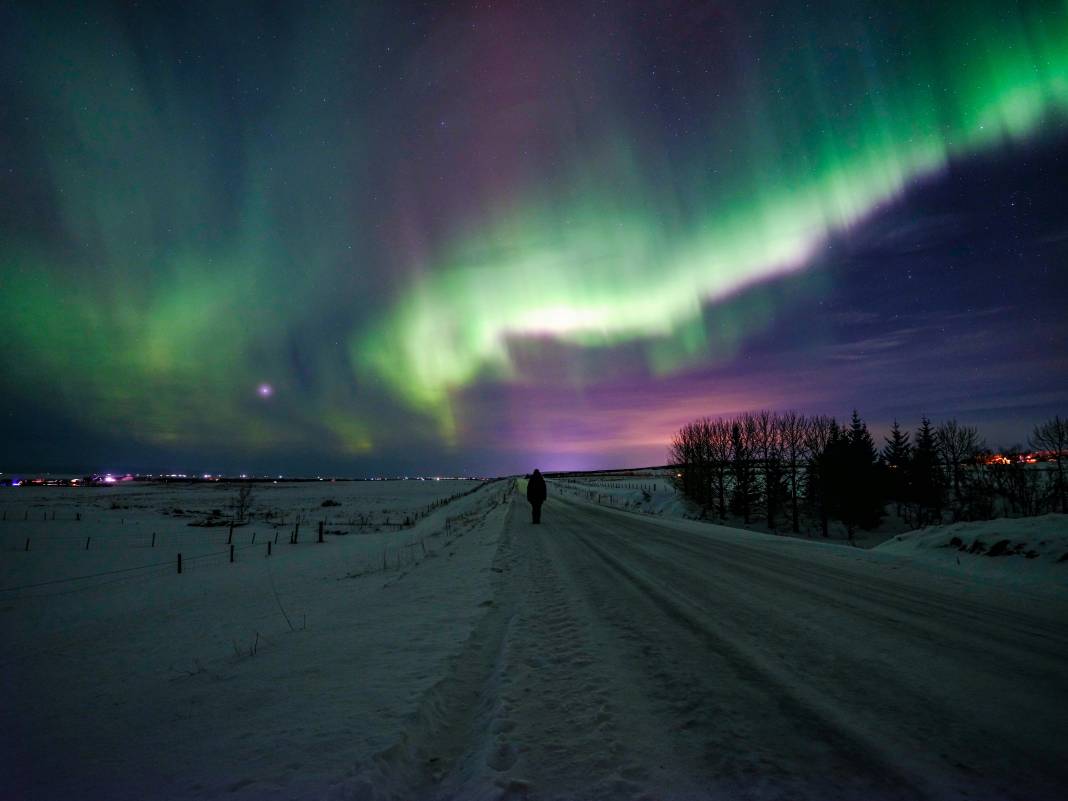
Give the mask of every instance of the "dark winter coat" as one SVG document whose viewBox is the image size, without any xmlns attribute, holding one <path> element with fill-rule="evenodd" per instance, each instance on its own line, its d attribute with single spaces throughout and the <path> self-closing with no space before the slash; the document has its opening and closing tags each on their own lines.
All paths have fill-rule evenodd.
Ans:
<svg viewBox="0 0 1068 801">
<path fill-rule="evenodd" d="M 527 499 L 532 505 L 541 504 L 546 500 L 547 494 L 546 484 L 540 472 L 536 470 L 531 476 L 528 481 L 527 490 Z"/>
</svg>

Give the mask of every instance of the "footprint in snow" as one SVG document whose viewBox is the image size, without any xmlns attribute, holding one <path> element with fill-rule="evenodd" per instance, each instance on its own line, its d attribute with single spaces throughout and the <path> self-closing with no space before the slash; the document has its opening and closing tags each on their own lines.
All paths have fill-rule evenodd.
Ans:
<svg viewBox="0 0 1068 801">
<path fill-rule="evenodd" d="M 507 742 L 499 742 L 487 759 L 488 766 L 497 771 L 505 771 L 511 768 L 515 763 L 518 757 L 516 750 L 512 744 Z"/>
</svg>

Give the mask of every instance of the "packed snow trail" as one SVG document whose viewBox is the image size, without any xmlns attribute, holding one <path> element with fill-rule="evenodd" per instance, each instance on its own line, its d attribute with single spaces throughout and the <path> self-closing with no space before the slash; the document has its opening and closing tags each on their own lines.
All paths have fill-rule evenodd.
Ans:
<svg viewBox="0 0 1068 801">
<path fill-rule="evenodd" d="M 541 526 L 530 525 L 527 504 L 517 497 L 506 519 L 494 569 L 501 575 L 492 606 L 447 677 L 427 699 L 419 723 L 398 747 L 382 755 L 363 788 L 367 795 L 407 798 L 653 799 L 743 798 L 776 799 L 1061 799 L 1068 782 L 1068 688 L 1063 680 L 1068 651 L 1063 598 L 1035 608 L 995 593 L 978 596 L 901 577 L 891 565 L 820 546 L 798 547 L 713 526 L 663 522 L 551 496 Z"/>
</svg>

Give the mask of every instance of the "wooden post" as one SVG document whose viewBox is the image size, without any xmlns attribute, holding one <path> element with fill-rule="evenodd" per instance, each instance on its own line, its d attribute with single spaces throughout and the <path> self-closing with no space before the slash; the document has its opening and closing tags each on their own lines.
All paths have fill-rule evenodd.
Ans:
<svg viewBox="0 0 1068 801">
<path fill-rule="evenodd" d="M 254 544 L 255 542 L 256 537 L 256 533 L 254 530 L 252 534 L 251 544 Z"/>
<path fill-rule="evenodd" d="M 268 538 L 267 545 L 267 556 L 269 557 L 271 556 L 272 548 L 272 541 Z"/>
<path fill-rule="evenodd" d="M 231 543 L 229 550 L 229 559 L 230 563 L 234 563 L 234 547 Z"/>
<path fill-rule="evenodd" d="M 91 537 L 87 537 L 86 543 L 85 550 L 89 550 L 89 548 Z"/>
<path fill-rule="evenodd" d="M 279 535 L 279 531 L 277 529 L 274 540 L 274 543 L 277 544 Z"/>
<path fill-rule="evenodd" d="M 232 544 L 233 528 L 233 522 L 231 522 L 229 526 L 228 540 L 227 545 Z"/>
<path fill-rule="evenodd" d="M 30 547 L 30 539 L 28 536 L 25 542 L 25 551 L 29 553 Z"/>
<path fill-rule="evenodd" d="M 324 541 L 323 537 L 324 533 L 324 525 L 323 521 L 319 521 L 318 528 L 318 543 L 323 543 Z"/>
<path fill-rule="evenodd" d="M 297 521 L 294 531 L 292 541 L 293 544 L 297 544 L 299 537 L 299 527 L 300 523 Z"/>
<path fill-rule="evenodd" d="M 151 547 L 155 548 L 156 540 L 156 532 L 152 532 L 152 540 Z"/>
<path fill-rule="evenodd" d="M 180 574 L 182 573 L 182 554 L 179 552 L 177 555 L 177 573 Z"/>
<path fill-rule="evenodd" d="M 78 512 L 76 514 L 76 521 L 81 521 L 81 514 L 82 513 Z"/>
</svg>

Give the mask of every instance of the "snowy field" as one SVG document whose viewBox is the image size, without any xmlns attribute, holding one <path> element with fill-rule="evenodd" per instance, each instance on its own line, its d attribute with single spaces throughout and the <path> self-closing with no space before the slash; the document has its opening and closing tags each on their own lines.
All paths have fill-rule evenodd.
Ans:
<svg viewBox="0 0 1068 801">
<path fill-rule="evenodd" d="M 1055 799 L 1068 784 L 1068 693 L 1062 677 L 1068 658 L 1068 566 L 1063 516 L 1043 517 L 1030 532 L 969 525 L 919 531 L 872 550 L 763 534 L 672 517 L 666 477 L 634 475 L 609 486 L 551 487 L 541 527 L 511 482 L 416 482 L 256 486 L 250 523 L 234 529 L 235 560 L 229 562 L 229 526 L 188 525 L 225 518 L 235 490 L 211 485 L 0 491 L 0 577 L 3 690 L 0 797 L 39 799 L 347 799 L 820 799 Z M 660 498 L 663 517 L 615 508 L 603 496 Z M 187 559 L 181 576 L 174 562 L 179 546 Z"/>
<path fill-rule="evenodd" d="M 231 529 L 238 486 L 224 483 L 172 484 L 124 484 L 111 487 L 11 487 L 0 492 L 0 552 L 19 552 L 25 555 L 0 562 L 0 587 L 30 584 L 122 569 L 134 572 L 158 564 L 160 574 L 176 570 L 177 553 L 183 554 L 183 572 L 229 561 L 229 545 L 235 545 L 235 561 L 249 553 L 265 555 L 267 541 L 286 545 L 295 531 L 299 541 L 316 542 L 321 522 L 325 538 L 403 531 L 447 501 L 479 486 L 479 481 L 446 481 L 316 482 L 253 484 L 248 520 Z M 394 536 L 362 541 L 393 545 L 399 539 Z M 83 584 L 98 584 L 101 579 L 90 579 Z"/>
<path fill-rule="evenodd" d="M 419 699 L 446 670 L 446 662 L 485 608 L 504 485 L 491 485 L 432 510 L 409 527 L 392 531 L 383 521 L 417 517 L 436 503 L 478 487 L 478 481 L 409 481 L 255 486 L 252 522 L 234 530 L 235 562 L 229 562 L 228 528 L 188 526 L 226 508 L 235 490 L 217 485 L 123 486 L 110 489 L 24 488 L 1 492 L 5 548 L 0 552 L 0 628 L 3 644 L 2 758 L 4 799 L 314 798 L 353 766 L 355 756 L 383 751 L 400 736 Z M 300 513 L 306 518 L 297 545 L 288 541 Z M 317 543 L 318 520 L 328 520 L 323 544 Z M 185 556 L 182 575 L 175 570 L 178 550 Z"/>
</svg>

